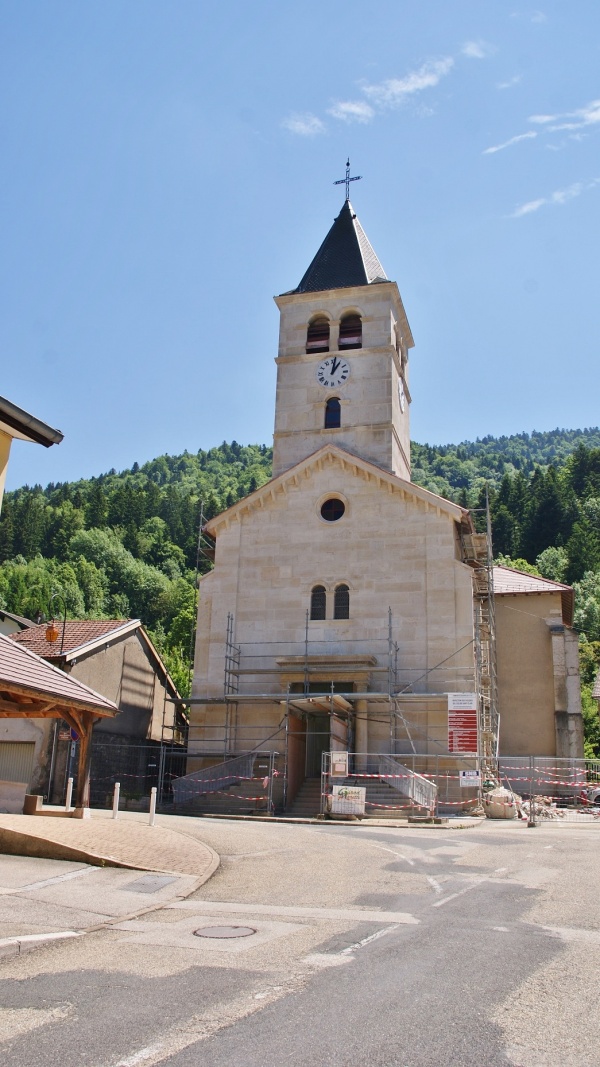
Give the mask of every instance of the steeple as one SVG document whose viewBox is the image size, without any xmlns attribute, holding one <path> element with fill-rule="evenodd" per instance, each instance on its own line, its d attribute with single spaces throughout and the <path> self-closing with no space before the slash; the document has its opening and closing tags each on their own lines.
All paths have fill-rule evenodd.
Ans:
<svg viewBox="0 0 600 1067">
<path fill-rule="evenodd" d="M 382 267 L 348 199 L 347 199 L 297 288 L 291 292 L 298 294 L 367 285 L 388 280 Z"/>
</svg>

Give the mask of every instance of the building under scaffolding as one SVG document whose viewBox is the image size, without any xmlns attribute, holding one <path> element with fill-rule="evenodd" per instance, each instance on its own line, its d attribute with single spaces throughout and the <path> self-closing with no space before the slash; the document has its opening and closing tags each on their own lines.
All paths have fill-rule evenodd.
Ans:
<svg viewBox="0 0 600 1067">
<path fill-rule="evenodd" d="M 431 774 L 477 757 L 486 773 L 494 773 L 499 749 L 499 721 L 524 752 L 523 723 L 531 721 L 537 737 L 543 719 L 548 755 L 558 754 L 559 745 L 577 747 L 576 692 L 560 662 L 567 663 L 565 621 L 557 604 L 567 587 L 526 587 L 526 596 L 544 598 L 526 612 L 505 601 L 503 618 L 504 682 L 496 668 L 496 616 L 490 528 L 478 534 L 468 510 L 416 485 L 411 479 L 408 362 L 413 340 L 396 282 L 389 281 L 348 200 L 297 288 L 276 298 L 280 319 L 272 480 L 206 523 L 203 534 L 214 542 L 214 569 L 201 578 L 190 717 L 187 782 L 173 788 L 176 795 L 225 797 L 233 784 L 246 782 L 248 801 L 267 797 L 267 805 L 289 810 L 313 782 L 312 809 L 323 800 L 318 780 L 330 752 L 351 752 L 350 771 L 382 780 L 382 766 L 394 760 L 398 778 Z M 428 791 L 412 782 L 411 799 Z M 519 623 L 506 623 L 516 609 Z M 560 721 L 563 703 L 570 716 Z"/>
</svg>

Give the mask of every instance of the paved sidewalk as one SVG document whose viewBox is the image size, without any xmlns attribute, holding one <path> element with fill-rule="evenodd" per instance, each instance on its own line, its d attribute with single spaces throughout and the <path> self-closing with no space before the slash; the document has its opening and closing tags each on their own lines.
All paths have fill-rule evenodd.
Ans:
<svg viewBox="0 0 600 1067">
<path fill-rule="evenodd" d="M 113 821 L 103 813 L 86 820 L 64 819 L 39 816 L 0 815 L 0 957 L 16 955 L 47 942 L 79 937 L 86 932 L 127 920 L 184 899 L 197 890 L 218 869 L 219 857 L 209 845 L 181 830 L 128 819 Z"/>
<path fill-rule="evenodd" d="M 123 867 L 160 872 L 187 874 L 206 879 L 218 866 L 218 857 L 212 849 L 184 832 L 160 825 L 150 826 L 139 821 L 106 819 L 105 814 L 92 811 L 91 818 L 82 820 L 76 819 L 18 815 L 0 815 L 0 853 L 54 859 L 79 860 L 96 865 Z"/>
</svg>

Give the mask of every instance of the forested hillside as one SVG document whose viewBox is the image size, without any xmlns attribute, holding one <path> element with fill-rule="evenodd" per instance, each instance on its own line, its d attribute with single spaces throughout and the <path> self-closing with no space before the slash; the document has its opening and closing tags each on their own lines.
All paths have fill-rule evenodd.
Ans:
<svg viewBox="0 0 600 1067">
<path fill-rule="evenodd" d="M 113 470 L 89 480 L 23 488 L 5 495 L 0 524 L 0 607 L 30 618 L 47 611 L 52 591 L 64 595 L 70 617 L 139 617 L 150 630 L 183 692 L 187 692 L 190 638 L 194 618 L 198 531 L 201 507 L 206 520 L 254 490 L 270 478 L 272 452 L 265 446 L 242 446 L 235 442 L 193 454 L 163 456 L 119 473 Z M 576 623 L 582 634 L 582 649 L 589 731 L 597 721 L 588 691 L 600 651 L 600 429 L 593 429 L 516 435 L 443 446 L 412 444 L 414 481 L 473 510 L 477 525 L 484 528 L 486 493 L 491 509 L 495 555 L 547 577 L 576 584 Z M 201 555 L 200 572 L 211 564 Z M 600 730 L 594 744 L 600 747 Z"/>
</svg>

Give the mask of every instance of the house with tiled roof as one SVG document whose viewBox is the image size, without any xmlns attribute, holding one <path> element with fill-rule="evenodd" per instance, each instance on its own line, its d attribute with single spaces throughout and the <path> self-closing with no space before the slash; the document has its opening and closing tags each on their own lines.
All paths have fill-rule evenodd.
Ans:
<svg viewBox="0 0 600 1067">
<path fill-rule="evenodd" d="M 47 733 L 60 719 L 73 729 L 87 750 L 94 724 L 108 718 L 113 719 L 118 710 L 116 704 L 81 682 L 67 675 L 32 652 L 0 633 L 0 723 L 7 728 L 1 732 L 9 735 L 9 740 L 0 741 L 0 811 L 22 811 L 25 794 L 29 789 L 38 741 L 38 753 L 43 747 L 44 727 L 48 727 Z M 23 727 L 29 730 L 30 741 L 23 740 Z M 87 758 L 81 760 L 85 778 Z"/>
<path fill-rule="evenodd" d="M 501 566 L 495 566 L 494 577 L 500 752 L 512 756 L 531 754 L 547 756 L 576 754 L 583 744 L 582 732 L 578 637 L 573 628 L 574 590 L 568 585 Z"/>
<path fill-rule="evenodd" d="M 10 635 L 10 641 L 54 666 L 74 680 L 102 694 L 119 709 L 114 718 L 96 723 L 92 740 L 92 803 L 103 800 L 113 781 L 122 777 L 124 789 L 128 780 L 136 780 L 139 792 L 148 792 L 156 777 L 159 751 L 163 743 L 181 745 L 185 723 L 178 703 L 180 695 L 162 659 L 139 620 L 59 620 L 50 625 L 44 622 Z M 16 724 L 0 720 L 0 760 L 2 756 L 2 745 L 18 739 L 33 746 L 29 751 L 31 770 L 29 785 L 32 791 L 42 793 L 51 800 L 61 801 L 70 760 L 71 740 L 68 729 L 43 721 Z"/>
</svg>

